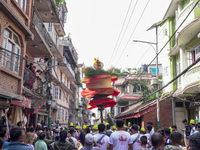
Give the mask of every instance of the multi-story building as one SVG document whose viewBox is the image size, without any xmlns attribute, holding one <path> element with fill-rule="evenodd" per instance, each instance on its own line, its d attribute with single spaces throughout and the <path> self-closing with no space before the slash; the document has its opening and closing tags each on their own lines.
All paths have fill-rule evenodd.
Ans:
<svg viewBox="0 0 200 150">
<path fill-rule="evenodd" d="M 26 97 L 22 95 L 23 89 L 23 81 L 25 61 L 24 57 L 28 48 L 28 41 L 32 41 L 34 39 L 34 35 L 30 28 L 31 17 L 32 7 L 32 0 L 28 1 L 22 0 L 18 1 L 12 0 L 1 0 L 0 3 L 0 52 L 1 60 L 0 58 L 1 63 L 0 82 L 0 103 L 1 103 L 0 107 L 2 115 L 4 115 L 3 109 L 9 108 L 9 114 L 11 111 L 12 117 L 12 121 L 14 125 L 19 121 L 25 118 L 23 112 L 24 108 L 30 108 L 30 100 L 26 98 Z"/>
<path fill-rule="evenodd" d="M 170 37 L 170 41 L 163 51 L 166 57 L 162 60 L 163 70 L 163 85 L 167 84 L 171 80 L 181 73 L 200 57 L 200 41 L 199 37 L 200 29 L 199 23 L 200 25 L 199 17 L 200 19 L 200 4 L 196 5 L 196 1 L 186 0 L 180 1 L 172 0 L 162 20 L 167 20 L 163 26 L 164 27 L 163 32 L 165 36 L 159 38 L 160 44 L 165 43 Z M 169 86 L 163 90 L 164 93 L 171 93 L 172 97 L 173 105 L 173 123 L 176 124 L 179 130 L 185 127 L 181 121 L 185 118 L 189 120 L 193 119 L 197 122 L 200 120 L 199 115 L 200 111 L 199 100 L 200 100 L 199 96 L 200 92 L 199 83 L 199 63 L 197 63 L 179 78 Z"/>
<path fill-rule="evenodd" d="M 70 122 L 76 123 L 76 112 L 77 94 L 76 75 L 75 77 L 76 73 L 77 63 L 78 57 L 73 45 L 71 39 L 63 39 L 59 41 L 59 49 L 62 55 L 64 61 L 58 62 L 56 56 L 53 60 L 54 71 L 53 76 L 54 80 L 53 81 L 53 98 L 56 102 L 57 109 L 57 113 L 54 114 L 52 118 L 53 120 L 57 121 L 62 125 L 66 125 Z"/>
</svg>

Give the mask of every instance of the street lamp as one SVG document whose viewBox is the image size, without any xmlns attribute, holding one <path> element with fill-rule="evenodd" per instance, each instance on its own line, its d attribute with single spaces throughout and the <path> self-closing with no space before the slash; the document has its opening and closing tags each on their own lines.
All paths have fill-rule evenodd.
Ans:
<svg viewBox="0 0 200 150">
<path fill-rule="evenodd" d="M 133 42 L 137 42 L 149 44 L 152 46 L 156 53 L 156 74 L 157 86 L 157 90 L 159 89 L 158 78 L 158 27 L 164 24 L 166 20 L 167 19 L 154 23 L 148 30 L 147 28 L 147 31 L 152 29 L 156 28 L 156 43 L 150 42 L 145 41 L 133 40 Z M 160 129 L 160 114 L 159 99 L 159 92 L 157 92 L 157 129 Z M 155 49 L 152 45 L 156 45 L 156 51 Z"/>
</svg>

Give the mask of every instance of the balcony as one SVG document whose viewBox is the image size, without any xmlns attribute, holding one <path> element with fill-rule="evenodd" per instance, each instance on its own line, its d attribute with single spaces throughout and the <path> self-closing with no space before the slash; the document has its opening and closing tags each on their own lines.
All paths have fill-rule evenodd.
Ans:
<svg viewBox="0 0 200 150">
<path fill-rule="evenodd" d="M 57 64 L 59 65 L 63 73 L 65 73 L 69 78 L 70 79 L 74 81 L 75 81 L 75 74 L 72 68 L 71 69 L 71 65 L 68 63 L 66 58 L 64 56 L 64 62 L 62 63 Z"/>
<path fill-rule="evenodd" d="M 34 57 L 42 57 L 51 55 L 51 51 L 50 51 L 52 47 L 53 43 L 52 39 L 46 29 L 36 9 L 34 9 L 33 19 L 31 25 L 31 30 L 33 33 L 35 37 L 33 41 L 28 41 L 27 43 L 27 47 L 28 49 Z"/>
<path fill-rule="evenodd" d="M 199 82 L 200 82 L 199 75 L 200 69 L 200 65 L 199 63 L 194 66 L 188 71 L 183 75 L 183 79 L 184 79 L 182 82 L 182 87 L 181 87 L 183 91 L 181 91 L 185 94 L 189 94 L 187 93 L 191 94 L 200 93 Z"/>
<path fill-rule="evenodd" d="M 61 86 L 64 90 L 70 94 L 74 94 L 73 93 L 63 82 L 61 82 Z"/>
<path fill-rule="evenodd" d="M 60 45 L 64 46 L 63 47 L 63 56 L 64 56 L 69 59 L 67 60 L 71 63 L 69 64 L 72 64 L 73 68 L 77 67 L 77 63 L 75 59 L 75 55 L 76 55 L 74 50 L 73 52 L 73 47 L 74 49 L 72 42 L 69 40 L 60 40 L 59 44 L 60 42 Z"/>
<path fill-rule="evenodd" d="M 180 25 L 186 17 L 191 10 L 193 11 L 190 13 L 190 14 L 186 20 L 180 28 L 178 32 L 179 32 L 190 23 L 198 17 L 199 17 L 200 13 L 199 15 L 198 12 L 196 10 L 200 9 L 198 6 L 199 6 L 198 4 L 197 6 L 194 10 L 192 10 L 195 5 L 197 3 L 193 1 L 192 1 L 177 15 L 176 22 L 176 27 L 179 27 Z"/>
<path fill-rule="evenodd" d="M 59 15 L 58 14 L 56 9 L 56 5 L 54 0 L 35 0 L 34 3 L 34 4 L 36 7 L 38 11 L 40 16 L 41 16 L 43 22 L 59 23 L 60 23 Z"/>
<path fill-rule="evenodd" d="M 33 96 L 34 95 L 39 97 L 43 96 L 42 97 L 46 95 L 46 91 L 45 93 L 46 90 L 44 90 L 45 86 L 44 88 L 44 84 L 40 78 L 35 75 L 35 73 L 34 73 L 26 67 L 25 66 L 24 75 L 24 85 L 23 83 L 24 87 L 25 95 L 29 96 Z"/>
</svg>

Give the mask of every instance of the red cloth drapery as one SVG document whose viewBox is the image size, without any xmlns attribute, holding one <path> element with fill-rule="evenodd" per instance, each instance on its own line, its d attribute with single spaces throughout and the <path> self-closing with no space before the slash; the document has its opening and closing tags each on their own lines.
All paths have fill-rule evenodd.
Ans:
<svg viewBox="0 0 200 150">
<path fill-rule="evenodd" d="M 116 104 L 115 100 L 108 98 L 99 98 L 101 99 L 97 99 L 91 100 L 87 108 L 90 109 L 96 108 L 100 105 L 102 105 L 103 108 L 111 107 L 116 105 Z"/>
<path fill-rule="evenodd" d="M 102 88 L 98 89 L 87 89 L 81 92 L 81 94 L 83 97 L 90 98 L 97 94 L 104 94 L 109 93 L 110 96 L 116 96 L 121 92 L 119 90 L 112 88 Z"/>
</svg>

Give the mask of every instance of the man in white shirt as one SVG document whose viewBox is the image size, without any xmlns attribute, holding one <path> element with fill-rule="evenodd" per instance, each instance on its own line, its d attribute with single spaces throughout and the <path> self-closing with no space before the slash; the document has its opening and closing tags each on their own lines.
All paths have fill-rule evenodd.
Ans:
<svg viewBox="0 0 200 150">
<path fill-rule="evenodd" d="M 152 130 L 150 132 L 151 137 L 155 132 L 153 128 L 153 122 L 148 121 L 147 124 L 147 125 L 151 125 L 152 126 Z"/>
<path fill-rule="evenodd" d="M 76 149 L 73 150 L 77 150 L 77 140 L 74 136 L 75 132 L 75 129 L 72 127 L 70 127 L 69 133 L 71 134 L 71 138 L 73 141 L 76 148 Z M 66 138 L 66 141 L 69 142 L 69 138 Z"/>
<path fill-rule="evenodd" d="M 97 121 L 100 119 L 96 119 L 95 114 L 96 113 L 93 113 L 91 119 L 91 126 L 97 125 Z"/>
<path fill-rule="evenodd" d="M 95 141 L 99 146 L 101 150 L 107 150 L 107 148 L 109 141 L 109 137 L 103 133 L 105 130 L 105 125 L 103 124 L 99 124 L 98 127 L 99 133 L 94 135 L 94 139 Z"/>
<path fill-rule="evenodd" d="M 190 121 L 190 125 L 191 129 L 190 136 L 194 134 L 195 130 L 195 120 L 191 119 Z"/>
<path fill-rule="evenodd" d="M 141 147 L 140 140 L 140 134 L 138 132 L 138 125 L 134 124 L 131 128 L 131 130 L 133 134 L 131 137 L 131 141 L 133 142 L 133 150 L 136 150 Z"/>
<path fill-rule="evenodd" d="M 118 130 L 111 134 L 109 144 L 110 144 L 109 148 L 111 149 L 109 150 L 124 150 L 133 149 L 132 145 L 133 143 L 133 141 L 131 141 L 131 137 L 129 133 L 125 131 L 123 131 L 123 129 L 124 121 L 122 120 L 117 120 L 116 122 L 117 128 Z"/>
</svg>

